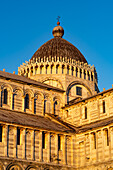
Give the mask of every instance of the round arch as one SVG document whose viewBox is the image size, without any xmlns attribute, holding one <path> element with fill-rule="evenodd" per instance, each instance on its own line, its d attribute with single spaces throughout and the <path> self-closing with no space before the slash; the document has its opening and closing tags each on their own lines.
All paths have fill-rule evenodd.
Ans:
<svg viewBox="0 0 113 170">
<path fill-rule="evenodd" d="M 7 166 L 6 170 L 23 170 L 22 166 L 20 164 L 16 163 L 11 163 Z"/>
<path fill-rule="evenodd" d="M 62 89 L 64 89 L 63 85 L 62 84 L 58 79 L 54 78 L 46 78 L 41 82 L 44 83 L 47 81 L 54 81 L 58 82 L 61 86 Z"/>
<path fill-rule="evenodd" d="M 26 89 L 24 92 L 24 94 L 30 94 L 31 97 L 34 97 L 34 94 L 32 90 L 30 89 Z"/>
<path fill-rule="evenodd" d="M 16 91 L 21 91 L 21 92 L 23 96 L 23 89 L 20 87 L 15 87 L 13 90 L 14 93 L 18 92 Z"/>
<path fill-rule="evenodd" d="M 52 101 L 52 96 L 48 93 L 43 93 L 44 99 L 47 98 L 51 99 L 49 100 Z"/>
<path fill-rule="evenodd" d="M 60 96 L 54 96 L 53 99 L 53 101 L 58 100 L 62 103 Z"/>
<path fill-rule="evenodd" d="M 41 92 L 37 91 L 35 91 L 34 96 L 35 98 L 38 94 L 39 95 L 43 98 L 44 98 L 44 96 Z"/>
<path fill-rule="evenodd" d="M 74 81 L 70 83 L 67 88 L 66 92 L 67 98 L 67 103 L 69 100 L 69 92 L 71 88 L 75 85 L 82 85 L 83 86 L 89 91 L 90 95 L 92 95 L 92 91 L 90 89 L 85 83 L 78 81 Z"/>
<path fill-rule="evenodd" d="M 1 87 L 2 91 L 4 88 L 8 88 L 12 91 L 10 92 L 13 92 L 13 87 L 11 85 L 7 84 L 2 84 Z"/>
</svg>

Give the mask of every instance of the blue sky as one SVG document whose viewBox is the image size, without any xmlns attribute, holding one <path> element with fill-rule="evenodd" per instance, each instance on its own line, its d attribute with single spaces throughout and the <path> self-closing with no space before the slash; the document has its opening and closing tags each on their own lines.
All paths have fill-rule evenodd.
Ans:
<svg viewBox="0 0 113 170">
<path fill-rule="evenodd" d="M 87 60 L 90 65 L 95 65 L 98 74 L 99 82 L 99 87 L 102 92 L 102 88 L 108 89 L 112 87 L 113 81 L 113 0 L 59 0 L 55 1 L 51 0 L 42 0 L 44 1 L 36 0 L 0 0 L 0 70 L 6 69 L 6 71 L 11 72 L 15 71 L 17 72 L 18 66 L 27 60 L 29 60 L 37 49 L 44 43 L 50 39 L 53 38 L 52 34 L 52 30 L 56 25 L 57 20 L 56 19 L 58 15 L 61 16 L 60 22 L 65 32 L 63 38 L 67 40 L 76 46 L 80 50 Z"/>
</svg>

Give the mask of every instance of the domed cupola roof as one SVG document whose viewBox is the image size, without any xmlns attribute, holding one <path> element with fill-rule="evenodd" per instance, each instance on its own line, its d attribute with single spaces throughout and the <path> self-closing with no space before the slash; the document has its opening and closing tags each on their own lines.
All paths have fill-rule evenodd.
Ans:
<svg viewBox="0 0 113 170">
<path fill-rule="evenodd" d="M 53 57 L 55 62 L 55 58 L 59 57 L 63 57 L 68 59 L 70 58 L 75 60 L 78 61 L 82 62 L 87 63 L 86 59 L 85 58 L 77 48 L 73 45 L 64 39 L 62 38 L 64 34 L 64 29 L 60 26 L 60 22 L 57 22 L 57 26 L 55 27 L 54 28 L 52 32 L 54 37 L 54 38 L 48 41 L 41 46 L 34 54 L 31 59 L 31 60 L 35 60 L 36 62 L 36 57 L 38 60 L 38 58 L 42 59 L 41 58 L 46 60 L 46 58 L 51 57 Z"/>
</svg>

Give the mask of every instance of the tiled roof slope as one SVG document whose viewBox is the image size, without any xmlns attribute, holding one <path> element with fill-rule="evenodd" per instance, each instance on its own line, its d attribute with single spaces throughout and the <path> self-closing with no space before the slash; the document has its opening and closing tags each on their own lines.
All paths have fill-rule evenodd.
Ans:
<svg viewBox="0 0 113 170">
<path fill-rule="evenodd" d="M 19 126 L 25 126 L 46 130 L 62 132 L 71 133 L 81 133 L 97 128 L 106 126 L 113 123 L 113 116 L 109 118 L 103 120 L 99 120 L 95 122 L 90 123 L 82 126 L 77 126 L 79 127 L 74 126 L 63 121 L 58 119 L 58 118 L 53 115 L 48 114 L 49 116 L 53 118 L 54 119 L 51 119 L 47 117 L 41 116 L 30 114 L 25 113 L 16 111 L 13 111 L 5 109 L 0 108 L 0 122 L 3 123 L 3 122 L 11 124 L 15 124 Z"/>
<path fill-rule="evenodd" d="M 102 120 L 97 120 L 99 121 L 94 122 L 81 126 L 77 127 L 78 129 L 78 133 L 86 132 L 86 131 L 101 127 L 103 127 L 113 123 L 113 116 Z"/>
<path fill-rule="evenodd" d="M 29 85 L 35 85 L 39 87 L 45 88 L 49 90 L 52 90 L 50 89 L 57 91 L 63 92 L 65 91 L 59 88 L 54 87 L 40 82 L 33 80 L 29 78 L 26 78 L 26 77 L 14 74 L 3 71 L 0 71 L 0 77 L 5 78 L 8 80 L 11 79 L 17 81 L 24 82 L 22 83 L 27 83 Z"/>
<path fill-rule="evenodd" d="M 60 37 L 54 37 L 54 38 L 48 41 L 41 46 L 34 54 L 31 59 L 32 61 L 34 57 L 35 61 L 37 57 L 38 58 L 44 58 L 44 57 L 46 58 L 51 56 L 52 57 L 55 59 L 57 57 L 61 57 L 59 56 L 65 57 L 74 59 L 74 60 L 82 62 L 87 63 L 86 59 L 85 58 L 79 50 L 73 45 L 64 39 Z"/>
<path fill-rule="evenodd" d="M 55 122 L 50 120 L 49 118 L 42 116 L 35 115 L 31 114 L 23 113 L 21 112 L 8 110 L 0 108 L 0 122 L 4 122 L 14 124 L 25 126 L 28 126 L 41 129 L 48 130 L 63 132 L 73 132 L 71 128 L 67 127 L 67 126 L 60 123 Z"/>
</svg>

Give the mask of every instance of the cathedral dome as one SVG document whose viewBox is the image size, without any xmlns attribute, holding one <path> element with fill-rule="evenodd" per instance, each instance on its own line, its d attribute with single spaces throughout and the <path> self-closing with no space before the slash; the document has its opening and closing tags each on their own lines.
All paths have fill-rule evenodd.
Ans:
<svg viewBox="0 0 113 170">
<path fill-rule="evenodd" d="M 44 59 L 45 57 L 45 61 L 49 56 L 49 58 L 52 57 L 54 58 L 54 62 L 56 57 L 57 58 L 60 57 L 60 56 L 65 58 L 65 56 L 68 60 L 70 58 L 75 60 L 78 61 L 82 62 L 87 63 L 86 59 L 85 58 L 79 50 L 73 45 L 61 37 L 64 35 L 64 29 L 61 27 L 59 22 L 57 22 L 57 26 L 54 28 L 52 33 L 53 33 L 54 38 L 48 41 L 41 46 L 34 54 L 31 59 L 31 60 L 35 60 L 35 62 L 37 57 L 37 59 L 41 58 Z"/>
</svg>

